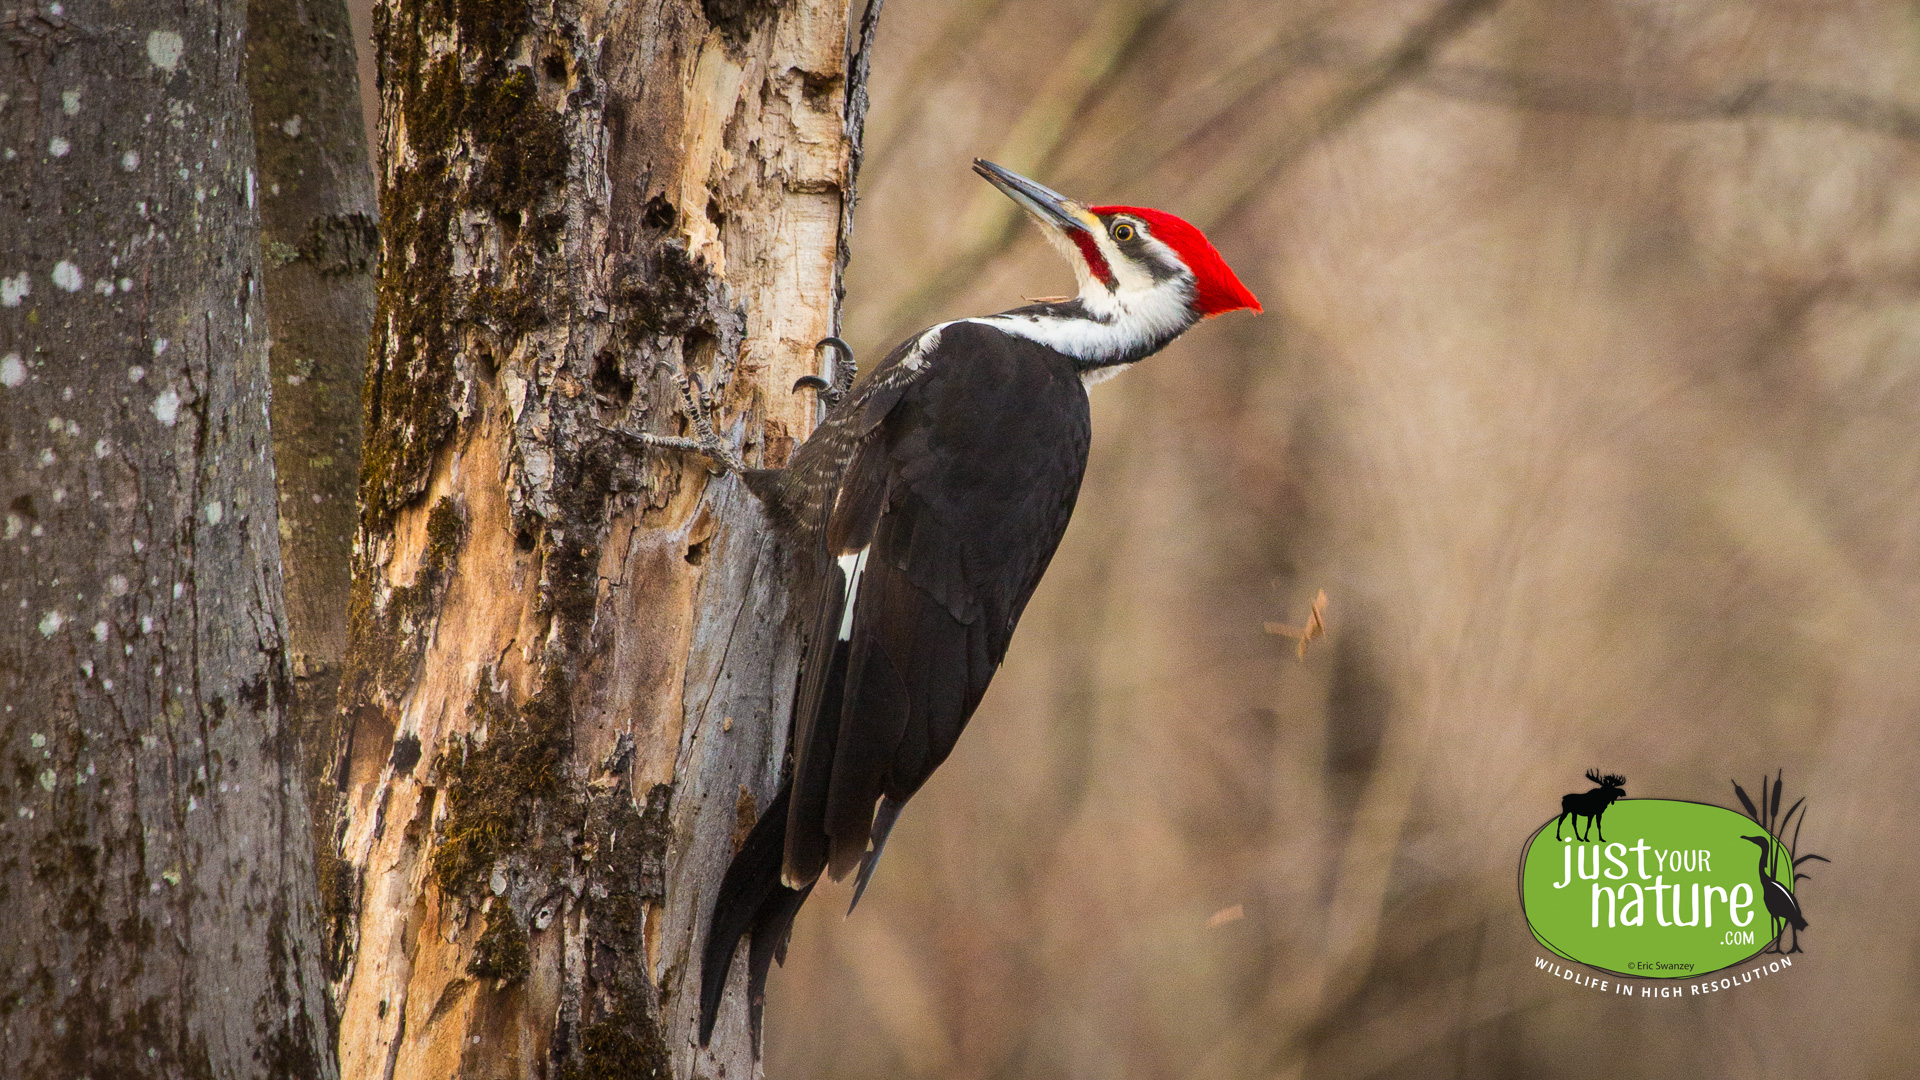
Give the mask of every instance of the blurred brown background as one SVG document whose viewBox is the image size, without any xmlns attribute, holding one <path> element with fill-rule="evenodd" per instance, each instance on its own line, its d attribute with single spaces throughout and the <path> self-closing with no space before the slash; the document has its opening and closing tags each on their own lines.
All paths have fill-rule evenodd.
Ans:
<svg viewBox="0 0 1920 1080">
<path fill-rule="evenodd" d="M 1920 12 L 1913 4 L 1659 0 L 1249 2 L 1245 0 L 888 0 L 882 24 L 847 306 L 847 336 L 869 361 L 918 326 L 1071 289 L 1067 270 L 966 165 L 984 155 L 1084 199 L 1165 207 L 1205 227 L 1268 310 L 1216 320 L 1093 395 L 1097 442 L 1075 522 L 970 733 L 905 815 L 858 917 L 844 920 L 844 887 L 809 904 L 770 991 L 767 1074 L 776 1077 L 1130 1078 L 1479 1076 L 1918 1076 L 1907 1028 L 1919 1011 L 1913 784 L 1920 748 Z M 1811 808 L 1800 846 L 1832 858 L 1800 893 L 1811 924 L 1792 972 L 1720 996 L 1657 1003 L 1578 990 L 1538 973 L 1513 886 L 1520 844 L 1593 765 L 1626 774 L 1629 794 L 1723 802 L 1776 766 Z M 1328 633 L 1301 662 L 1262 622 L 1300 622 L 1316 589 L 1329 593 Z M 1209 930 L 1209 916 L 1237 903 L 1246 917 Z"/>
</svg>

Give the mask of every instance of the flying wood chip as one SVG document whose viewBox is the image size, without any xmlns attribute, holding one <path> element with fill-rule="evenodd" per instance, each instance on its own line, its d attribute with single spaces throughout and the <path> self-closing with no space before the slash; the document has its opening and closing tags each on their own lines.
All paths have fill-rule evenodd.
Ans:
<svg viewBox="0 0 1920 1080">
<path fill-rule="evenodd" d="M 1243 905 L 1235 904 L 1213 914 L 1207 921 L 1206 928 L 1210 930 L 1243 919 L 1245 914 Z"/>
<path fill-rule="evenodd" d="M 1314 600 L 1304 626 L 1296 627 L 1270 622 L 1263 625 L 1267 633 L 1297 639 L 1297 657 L 1304 662 L 1309 642 L 1323 635 L 1325 631 L 1323 617 L 1329 600 L 1324 590 L 1319 590 Z"/>
</svg>

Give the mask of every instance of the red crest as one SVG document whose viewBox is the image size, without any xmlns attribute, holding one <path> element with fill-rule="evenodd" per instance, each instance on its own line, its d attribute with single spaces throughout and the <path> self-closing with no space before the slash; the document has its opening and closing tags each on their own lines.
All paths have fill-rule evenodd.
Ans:
<svg viewBox="0 0 1920 1080">
<path fill-rule="evenodd" d="M 1146 223 L 1150 234 L 1174 250 L 1196 277 L 1194 305 L 1204 318 L 1239 309 L 1262 310 L 1260 303 L 1238 278 L 1211 243 L 1199 229 L 1175 215 L 1149 208 L 1122 206 L 1099 206 L 1090 208 L 1094 214 L 1104 216 L 1119 213 L 1130 215 Z"/>
</svg>

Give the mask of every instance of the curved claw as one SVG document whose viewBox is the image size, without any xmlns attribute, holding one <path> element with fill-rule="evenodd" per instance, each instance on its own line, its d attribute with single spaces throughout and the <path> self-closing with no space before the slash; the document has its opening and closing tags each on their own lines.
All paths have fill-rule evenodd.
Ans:
<svg viewBox="0 0 1920 1080">
<path fill-rule="evenodd" d="M 817 353 L 826 347 L 831 346 L 839 350 L 843 358 L 849 363 L 854 362 L 854 353 L 851 347 L 842 339 L 836 336 L 826 336 L 816 343 L 813 350 Z"/>
<path fill-rule="evenodd" d="M 838 404 L 846 395 L 857 376 L 857 367 L 853 350 L 844 340 L 836 336 L 828 336 L 815 343 L 814 352 L 818 354 L 830 348 L 838 352 L 841 359 L 830 362 L 828 369 L 832 375 L 831 379 L 815 376 L 805 376 L 796 382 L 794 388 L 796 392 L 803 387 L 813 389 L 829 407 Z"/>
</svg>

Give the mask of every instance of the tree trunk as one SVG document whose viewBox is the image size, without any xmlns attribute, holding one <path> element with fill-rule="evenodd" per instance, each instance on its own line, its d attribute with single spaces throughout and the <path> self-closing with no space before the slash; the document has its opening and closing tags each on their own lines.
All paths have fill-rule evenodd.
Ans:
<svg viewBox="0 0 1920 1080">
<path fill-rule="evenodd" d="M 262 282 L 271 343 L 272 429 L 294 695 L 292 717 L 301 749 L 323 896 L 331 908 L 344 903 L 344 884 L 332 848 L 336 787 L 326 781 L 338 740 L 338 690 L 347 637 L 347 604 L 361 442 L 361 396 L 372 316 L 379 235 L 350 18 L 344 0 L 249 0 L 247 78 L 258 162 L 263 256 Z"/>
<path fill-rule="evenodd" d="M 666 368 L 697 372 L 750 461 L 779 465 L 812 426 L 812 400 L 788 389 L 813 368 L 812 343 L 835 329 L 835 265 L 849 174 L 845 6 L 709 0 L 702 6 L 393 0 L 376 12 L 382 87 L 381 205 L 386 255 L 379 284 L 343 706 L 351 717 L 342 854 L 355 877 L 344 925 L 352 956 L 341 985 L 343 1070 L 349 1077 L 755 1075 L 744 1007 L 729 1004 L 709 1054 L 694 1049 L 699 934 L 727 858 L 777 784 L 800 648 L 780 549 L 737 479 L 710 480 L 701 461 L 639 453 L 610 426 L 676 433 L 683 421 Z"/>
<path fill-rule="evenodd" d="M 0 1057 L 14 1076 L 317 1077 L 332 1075 L 307 814 L 289 708 L 260 272 L 254 149 L 243 82 L 245 4 L 75 1 L 1 16 L 0 188 L 8 192 L 0 233 L 0 490 L 7 503 L 0 594 L 0 739 L 7 756 L 0 889 L 11 928 L 0 940 Z"/>
</svg>

